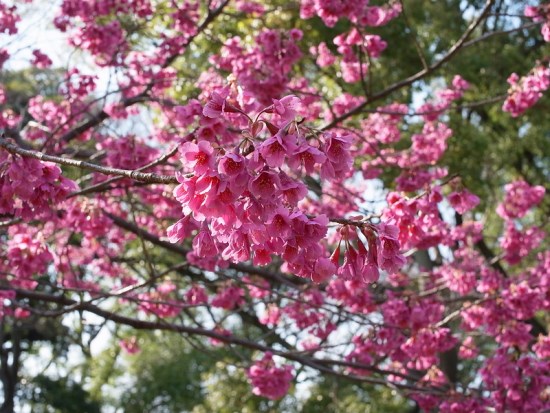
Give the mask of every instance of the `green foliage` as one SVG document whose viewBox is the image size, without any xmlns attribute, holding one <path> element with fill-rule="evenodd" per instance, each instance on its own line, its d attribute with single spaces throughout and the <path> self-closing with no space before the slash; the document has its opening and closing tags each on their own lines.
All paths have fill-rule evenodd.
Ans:
<svg viewBox="0 0 550 413">
<path fill-rule="evenodd" d="M 26 113 L 26 109 L 29 99 L 38 95 L 45 97 L 51 96 L 52 97 L 57 95 L 62 77 L 63 69 L 47 69 L 27 68 L 27 69 L 15 71 L 0 71 L 0 83 L 6 91 L 6 101 L 9 102 L 9 107 L 17 113 Z"/>
<path fill-rule="evenodd" d="M 101 409 L 100 403 L 92 399 L 87 391 L 83 389 L 81 385 L 66 377 L 57 379 L 53 379 L 44 375 L 39 375 L 33 378 L 32 382 L 25 391 L 26 398 L 34 413 L 100 413 Z"/>
<path fill-rule="evenodd" d="M 329 377 L 320 377 L 314 386 L 301 389 L 296 393 L 308 395 L 306 399 L 297 397 L 291 392 L 280 400 L 274 401 L 252 395 L 250 385 L 243 371 L 235 365 L 238 361 L 231 349 L 221 348 L 214 352 L 205 353 L 192 346 L 179 335 L 154 333 L 147 332 L 140 335 L 141 353 L 124 356 L 124 362 L 129 364 L 126 372 L 131 385 L 125 387 L 120 398 L 112 400 L 113 405 L 123 409 L 124 413 L 143 412 L 242 413 L 275 413 L 280 412 L 303 413 L 319 413 L 331 411 L 343 411 L 373 413 L 382 412 L 392 413 L 402 412 L 407 409 L 408 402 L 391 389 L 368 385 L 361 386 L 345 379 Z M 118 369 L 124 379 L 123 369 Z M 112 355 L 112 349 L 105 351 Z"/>
<path fill-rule="evenodd" d="M 398 393 L 393 390 L 379 386 L 366 385 L 360 386 L 353 382 L 342 379 L 338 379 L 331 377 L 322 377 L 317 384 L 310 389 L 311 395 L 303 404 L 299 410 L 300 413 L 352 412 L 363 413 L 399 413 L 407 411 L 407 402 Z"/>
<path fill-rule="evenodd" d="M 289 411 L 283 407 L 290 404 L 296 399 L 289 395 L 278 401 L 271 401 L 267 399 L 254 396 L 251 392 L 250 386 L 243 372 L 236 369 L 221 362 L 218 362 L 211 371 L 204 375 L 205 391 L 206 396 L 203 403 L 195 406 L 191 413 L 205 413 L 209 412 L 230 413 L 240 412 L 245 413 L 268 413 L 282 411 Z"/>
<path fill-rule="evenodd" d="M 141 351 L 135 355 L 127 355 L 126 360 L 129 364 L 128 372 L 132 383 L 120 397 L 120 405 L 126 413 L 191 411 L 193 407 L 203 401 L 205 394 L 201 380 L 202 375 L 214 366 L 216 354 L 202 352 L 186 345 L 181 336 L 170 334 L 150 334 L 141 336 Z"/>
</svg>

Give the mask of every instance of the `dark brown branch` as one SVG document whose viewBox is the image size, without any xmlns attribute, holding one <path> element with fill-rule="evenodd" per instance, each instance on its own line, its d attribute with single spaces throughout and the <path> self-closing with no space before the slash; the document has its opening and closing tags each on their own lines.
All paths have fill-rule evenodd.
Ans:
<svg viewBox="0 0 550 413">
<path fill-rule="evenodd" d="M 132 327 L 138 330 L 156 330 L 169 331 L 194 336 L 201 336 L 211 338 L 227 344 L 232 344 L 258 351 L 271 353 L 319 371 L 338 377 L 344 377 L 352 380 L 392 387 L 403 390 L 431 393 L 442 393 L 441 389 L 432 387 L 417 387 L 413 385 L 398 383 L 392 383 L 382 379 L 371 377 L 363 377 L 333 369 L 329 364 L 341 364 L 327 359 L 319 359 L 305 354 L 276 349 L 258 342 L 200 327 L 194 327 L 178 324 L 169 323 L 162 320 L 156 321 L 150 321 L 137 319 L 110 312 L 88 302 L 79 302 L 60 295 L 55 295 L 34 291 L 16 289 L 17 297 L 56 303 L 82 311 L 86 311 L 118 324 Z M 356 368 L 369 368 L 364 365 L 355 365 Z M 394 372 L 384 372 L 389 375 Z"/>
<path fill-rule="evenodd" d="M 163 240 L 151 233 L 120 217 L 105 211 L 104 214 L 112 220 L 115 225 L 121 228 L 133 233 L 141 238 L 165 249 L 185 257 L 189 251 L 189 250 L 178 244 L 174 244 Z M 233 270 L 260 276 L 268 280 L 288 286 L 292 288 L 299 288 L 301 283 L 300 284 L 301 279 L 291 280 L 282 274 L 273 272 L 264 268 L 256 267 L 241 263 L 232 263 L 228 265 Z"/>
<path fill-rule="evenodd" d="M 101 173 L 105 175 L 113 175 L 132 179 L 141 182 L 147 183 L 174 184 L 179 182 L 174 176 L 160 175 L 153 173 L 145 173 L 132 170 L 127 170 L 102 166 L 88 162 L 48 155 L 38 151 L 23 149 L 3 138 L 0 138 L 0 146 L 12 154 L 16 154 L 24 157 L 38 159 L 38 160 L 51 162 L 62 165 L 69 166 L 90 170 Z"/>
<path fill-rule="evenodd" d="M 90 193 L 99 192 L 108 188 L 110 184 L 117 182 L 125 177 L 120 176 L 116 176 L 105 181 L 99 183 L 95 185 L 90 186 L 84 189 L 73 193 L 68 196 L 70 198 L 75 196 L 88 194 Z M 176 146 L 157 159 L 143 166 L 136 169 L 135 171 L 139 172 L 162 163 L 171 157 L 177 152 L 178 146 Z"/>
</svg>

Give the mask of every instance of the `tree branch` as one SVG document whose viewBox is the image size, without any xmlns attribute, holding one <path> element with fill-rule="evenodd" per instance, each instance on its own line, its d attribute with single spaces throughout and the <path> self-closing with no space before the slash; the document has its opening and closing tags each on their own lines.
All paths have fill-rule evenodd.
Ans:
<svg viewBox="0 0 550 413">
<path fill-rule="evenodd" d="M 153 173 L 145 173 L 134 170 L 127 170 L 102 166 L 88 162 L 48 155 L 38 151 L 23 149 L 3 138 L 0 138 L 0 146 L 9 152 L 24 157 L 38 159 L 38 160 L 51 162 L 62 165 L 69 166 L 90 170 L 101 173 L 105 175 L 114 175 L 127 178 L 141 182 L 147 183 L 174 184 L 179 183 L 174 176 L 160 175 Z"/>
<path fill-rule="evenodd" d="M 378 93 L 373 95 L 367 100 L 340 116 L 334 119 L 326 125 L 321 127 L 320 130 L 327 130 L 334 127 L 343 121 L 361 112 L 365 107 L 373 102 L 384 98 L 392 93 L 417 81 L 432 73 L 448 61 L 453 58 L 456 53 L 463 47 L 467 40 L 473 32 L 483 20 L 486 16 L 495 0 L 487 0 L 485 5 L 480 14 L 469 26 L 459 39 L 453 45 L 442 58 L 432 65 L 401 81 L 395 83 Z"/>
<path fill-rule="evenodd" d="M 306 354 L 277 349 L 254 341 L 228 334 L 221 333 L 215 330 L 170 323 L 161 320 L 157 321 L 150 321 L 137 319 L 110 312 L 88 302 L 79 303 L 79 302 L 61 295 L 53 295 L 41 292 L 17 289 L 15 291 L 18 297 L 47 302 L 52 302 L 89 312 L 115 323 L 132 327 L 138 330 L 153 330 L 170 331 L 193 336 L 201 336 L 211 338 L 227 344 L 234 344 L 243 347 L 263 352 L 270 352 L 291 361 L 294 361 L 318 371 L 338 377 L 343 377 L 356 381 L 386 386 L 409 391 L 431 393 L 445 393 L 440 387 L 419 387 L 412 385 L 398 382 L 394 383 L 386 380 L 372 377 L 365 377 L 333 369 L 332 364 L 340 365 L 345 364 L 358 369 L 369 369 L 370 366 L 350 363 L 327 359 L 320 359 Z M 394 372 L 385 370 L 383 374 L 394 374 Z M 6 288 L 0 285 L 0 289 Z"/>
</svg>

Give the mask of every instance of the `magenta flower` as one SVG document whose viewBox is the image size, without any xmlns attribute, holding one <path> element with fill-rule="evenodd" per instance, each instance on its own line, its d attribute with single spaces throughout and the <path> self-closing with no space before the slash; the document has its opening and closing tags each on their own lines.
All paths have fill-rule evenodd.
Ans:
<svg viewBox="0 0 550 413">
<path fill-rule="evenodd" d="M 316 283 L 320 283 L 326 281 L 336 273 L 336 267 L 329 258 L 322 257 L 317 260 L 314 268 L 314 272 L 312 276 L 312 281 Z"/>
<path fill-rule="evenodd" d="M 282 121 L 290 121 L 294 119 L 296 115 L 296 108 L 300 102 L 300 100 L 297 96 L 289 95 L 284 97 L 279 100 L 276 99 L 272 99 L 273 103 L 273 111 L 280 116 Z"/>
<path fill-rule="evenodd" d="M 278 133 L 267 139 L 260 145 L 259 150 L 260 153 L 265 160 L 268 166 L 273 167 L 282 167 L 285 157 L 293 154 L 296 148 L 295 142 L 296 138 L 294 135 L 287 135 L 284 129 L 280 129 Z"/>
<path fill-rule="evenodd" d="M 298 169 L 302 164 L 307 174 L 311 175 L 314 171 L 314 164 L 323 164 L 327 158 L 325 154 L 318 149 L 307 144 L 304 143 L 295 149 L 293 154 L 289 158 L 288 163 L 291 168 Z"/>
<path fill-rule="evenodd" d="M 182 156 L 182 160 L 186 166 L 193 170 L 196 174 L 201 175 L 214 168 L 214 161 L 213 152 L 214 150 L 209 142 L 201 140 L 198 144 L 190 142 L 185 142 L 179 149 L 179 151 Z"/>
<path fill-rule="evenodd" d="M 348 245 L 345 252 L 344 256 L 344 260 L 342 266 L 338 270 L 338 275 L 345 280 L 353 280 L 357 279 L 362 278 L 362 274 L 364 263 L 365 257 L 358 253 L 356 249 L 352 245 Z"/>
<path fill-rule="evenodd" d="M 230 235 L 228 245 L 222 252 L 222 258 L 226 260 L 230 260 L 234 262 L 242 262 L 246 261 L 250 259 L 251 244 L 249 238 L 247 234 L 240 230 L 236 230 Z"/>
<path fill-rule="evenodd" d="M 190 305 L 195 305 L 193 306 L 205 304 L 208 302 L 208 297 L 205 290 L 202 286 L 194 285 L 186 292 L 184 296 L 185 298 L 185 302 Z"/>
<path fill-rule="evenodd" d="M 399 232 L 398 226 L 381 223 L 377 227 L 379 247 L 378 250 L 378 264 L 380 268 L 391 273 L 398 271 L 405 263 L 406 261 L 404 257 L 400 252 L 400 244 L 398 240 Z"/>
<path fill-rule="evenodd" d="M 276 400 L 282 398 L 288 391 L 292 377 L 292 367 L 288 365 L 283 367 L 277 367 L 272 359 L 271 353 L 267 352 L 262 359 L 256 362 L 247 372 L 248 377 L 253 387 L 252 392 L 256 395 L 268 398 L 272 400 Z"/>
<path fill-rule="evenodd" d="M 283 172 L 279 172 L 280 184 L 279 190 L 280 189 L 283 196 L 287 203 L 291 205 L 296 205 L 307 195 L 308 191 L 307 186 L 301 182 L 295 180 L 291 178 Z"/>
<path fill-rule="evenodd" d="M 280 181 L 276 173 L 272 172 L 268 170 L 264 170 L 257 175 L 255 179 L 251 180 L 249 184 L 249 189 L 251 193 L 255 196 L 259 198 L 269 198 L 273 196 L 277 191 L 280 185 Z"/>
<path fill-rule="evenodd" d="M 241 112 L 238 108 L 227 102 L 227 97 L 229 93 L 229 88 L 225 88 L 218 92 L 212 92 L 210 98 L 206 104 L 203 109 L 203 115 L 210 118 L 218 118 L 224 113 L 232 113 Z"/>
<path fill-rule="evenodd" d="M 266 222 L 266 227 L 270 236 L 275 237 L 280 237 L 284 239 L 288 238 L 292 231 L 290 218 L 289 217 L 289 210 L 283 207 L 279 207 L 271 218 Z"/>
<path fill-rule="evenodd" d="M 198 257 L 206 258 L 204 257 L 214 256 L 218 254 L 218 250 L 208 227 L 203 223 L 203 226 L 199 232 L 195 237 L 192 244 L 193 250 Z"/>
<path fill-rule="evenodd" d="M 342 179 L 348 174 L 353 162 L 353 160 L 350 154 L 350 148 L 352 141 L 352 137 L 348 135 L 346 136 L 338 136 L 333 133 L 325 133 L 324 135 L 326 142 L 323 149 L 327 159 L 322 165 L 321 176 L 324 179 Z"/>
<path fill-rule="evenodd" d="M 474 208 L 479 204 L 480 200 L 477 196 L 473 194 L 466 190 L 459 192 L 454 192 L 450 194 L 448 198 L 451 205 L 458 213 L 463 214 L 468 211 Z"/>
<path fill-rule="evenodd" d="M 228 153 L 219 160 L 218 166 L 218 172 L 221 174 L 225 174 L 232 177 L 239 174 L 244 170 L 245 166 L 245 159 L 241 155 L 233 153 Z"/>
<path fill-rule="evenodd" d="M 191 215 L 187 215 L 179 220 L 174 224 L 168 227 L 167 231 L 167 235 L 171 243 L 175 243 L 180 241 L 190 235 L 191 231 L 194 227 L 191 221 Z"/>
</svg>

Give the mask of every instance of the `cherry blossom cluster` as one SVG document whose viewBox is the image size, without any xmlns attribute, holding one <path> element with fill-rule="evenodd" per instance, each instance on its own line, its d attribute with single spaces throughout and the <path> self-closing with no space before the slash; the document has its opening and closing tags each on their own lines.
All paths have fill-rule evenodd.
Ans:
<svg viewBox="0 0 550 413">
<path fill-rule="evenodd" d="M 143 312 L 154 314 L 162 318 L 167 318 L 174 317 L 179 314 L 182 309 L 182 305 L 173 297 L 173 293 L 177 290 L 177 286 L 170 282 L 164 282 L 157 286 L 154 291 L 147 293 L 142 293 L 137 296 L 140 308 Z"/>
<path fill-rule="evenodd" d="M 531 186 L 526 182 L 522 180 L 518 180 L 504 186 L 505 192 L 505 197 L 502 203 L 498 205 L 497 212 L 501 217 L 508 220 L 516 218 L 522 218 L 527 214 L 529 210 L 541 202 L 545 194 L 545 188 L 542 186 Z"/>
<path fill-rule="evenodd" d="M 420 248 L 425 249 L 442 243 L 447 238 L 449 230 L 447 226 L 440 216 L 438 205 L 444 199 L 439 188 L 433 188 L 428 196 L 410 199 L 398 193 L 392 193 L 388 194 L 387 201 L 389 205 L 385 211 L 383 216 L 390 224 L 395 225 L 398 229 L 398 239 L 402 247 L 406 249 L 415 248 Z"/>
<path fill-rule="evenodd" d="M 354 27 L 350 32 L 341 34 L 334 38 L 334 43 L 337 47 L 337 52 L 341 55 L 340 66 L 343 80 L 349 83 L 353 83 L 361 80 L 367 73 L 369 66 L 363 57 L 366 56 L 371 60 L 379 57 L 383 50 L 387 47 L 387 43 L 377 35 L 368 34 L 364 35 Z M 321 67 L 326 67 L 334 64 L 337 58 L 328 47 L 325 42 L 321 42 L 318 47 L 312 47 L 311 52 L 317 56 L 316 62 Z"/>
<path fill-rule="evenodd" d="M 536 104 L 543 94 L 550 86 L 550 67 L 546 64 L 537 66 L 531 70 L 529 74 L 521 78 L 514 72 L 508 79 L 508 83 L 510 84 L 510 88 L 508 92 L 508 96 L 503 106 L 503 110 L 510 113 L 513 117 L 517 117 Z"/>
<path fill-rule="evenodd" d="M 32 229 L 27 227 L 25 231 L 11 232 L 11 237 L 6 246 L 6 253 L 5 257 L 8 268 L 2 269 L 11 275 L 10 284 L 15 287 L 22 288 L 34 289 L 38 284 L 34 277 L 37 276 L 42 276 L 46 274 L 48 264 L 52 261 L 52 256 L 41 234 Z"/>
<path fill-rule="evenodd" d="M 158 155 L 158 151 L 147 145 L 138 138 L 134 136 L 126 136 L 116 139 L 110 137 L 96 136 L 96 149 L 106 152 L 105 164 L 118 168 L 127 169 L 136 169 L 154 160 Z"/>
<path fill-rule="evenodd" d="M 369 6 L 369 0 L 362 0 L 350 2 L 338 0 L 301 0 L 300 16 L 304 19 L 308 19 L 318 15 L 328 27 L 333 27 L 342 18 L 346 18 L 356 24 L 363 26 L 373 26 L 373 27 L 385 25 L 401 13 L 401 4 L 397 1 L 389 1 L 385 6 Z"/>
<path fill-rule="evenodd" d="M 138 354 L 141 350 L 136 335 L 131 337 L 127 339 L 121 340 L 119 342 L 120 347 L 128 354 L 131 355 Z"/>
<path fill-rule="evenodd" d="M 383 223 L 381 223 L 375 227 L 371 225 L 362 226 L 360 231 L 356 231 L 348 226 L 343 227 L 340 231 L 342 238 L 338 246 L 331 257 L 331 261 L 337 266 L 340 258 L 340 244 L 344 244 L 344 251 L 343 263 L 338 269 L 338 275 L 345 280 L 361 279 L 365 282 L 374 282 L 378 280 L 379 276 L 379 268 L 393 274 L 405 264 L 405 259 L 400 251 L 399 230 L 397 226 Z M 358 236 L 363 235 L 367 241 L 363 242 Z M 357 248 L 350 242 L 356 240 Z M 368 245 L 368 251 L 365 246 Z"/>
<path fill-rule="evenodd" d="M 297 205 L 308 195 L 308 189 L 298 178 L 304 173 L 308 175 L 316 173 L 324 180 L 336 180 L 347 175 L 352 165 L 349 149 L 353 140 L 350 136 L 329 133 L 308 137 L 308 131 L 298 126 L 293 119 L 298 99 L 288 95 L 262 110 L 244 132 L 247 137 L 232 151 L 213 146 L 208 139 L 182 143 L 180 151 L 187 175 L 178 175 L 179 184 L 174 191 L 175 198 L 182 204 L 185 217 L 169 228 L 168 235 L 172 241 L 178 241 L 188 236 L 199 222 L 201 227 L 193 242 L 194 256 L 205 259 L 220 256 L 223 260 L 235 262 L 251 261 L 257 266 L 271 263 L 273 254 L 280 255 L 285 262 L 285 270 L 318 282 L 326 280 L 336 272 L 345 279 L 361 278 L 368 283 L 378 280 L 379 269 L 394 272 L 405 263 L 397 237 L 397 227 L 389 225 L 358 225 L 344 226 L 340 231 L 341 239 L 330 260 L 320 242 L 326 236 L 329 219 L 323 214 L 311 218 Z M 215 92 L 203 110 L 204 116 L 217 118 L 226 113 L 249 117 L 225 96 Z M 343 243 L 343 262 L 340 266 L 340 247 Z M 269 122 L 262 114 L 273 114 Z M 268 135 L 261 135 L 264 128 Z"/>
<path fill-rule="evenodd" d="M 420 370 L 427 370 L 438 361 L 439 354 L 451 348 L 456 344 L 456 340 L 452 335 L 449 328 L 436 328 L 430 325 L 442 315 L 442 304 L 428 300 L 415 306 L 410 306 L 396 297 L 388 300 L 382 307 L 382 312 L 387 323 L 396 327 L 383 327 L 375 329 L 364 336 L 357 336 L 353 338 L 354 349 L 347 355 L 346 359 L 351 362 L 361 363 L 365 368 L 353 368 L 352 370 L 355 374 L 364 375 L 369 374 L 369 368 L 375 367 L 373 364 L 378 357 L 390 357 L 393 367 L 408 368 Z M 411 328 L 410 336 L 405 335 L 398 329 Z M 394 377 L 395 382 L 403 381 L 398 377 Z M 422 313 L 428 310 L 434 313 Z"/>
<path fill-rule="evenodd" d="M 17 114 L 11 109 L 7 108 L 9 109 L 2 110 L 0 113 L 0 127 L 3 128 L 9 128 L 9 129 L 13 128 L 17 126 L 21 120 L 21 116 Z"/>
<path fill-rule="evenodd" d="M 528 228 L 523 231 L 517 228 L 513 222 L 508 221 L 506 225 L 506 230 L 503 237 L 500 242 L 501 247 L 505 253 L 505 260 L 510 264 L 517 264 L 532 251 L 538 247 L 544 239 L 546 235 L 544 231 L 539 228 L 535 227 Z"/>
<path fill-rule="evenodd" d="M 143 18 L 151 15 L 153 11 L 152 6 L 149 0 L 110 1 L 104 0 L 83 1 L 65 0 L 61 5 L 59 14 L 55 21 L 55 25 L 62 31 L 74 29 L 69 40 L 73 46 L 87 50 L 95 56 L 97 65 L 113 64 L 117 62 L 117 56 L 124 52 L 127 48 L 125 33 L 118 19 L 109 19 L 110 16 L 120 13 L 131 13 L 136 16 Z M 103 18 L 100 24 L 99 17 Z"/>
<path fill-rule="evenodd" d="M 236 78 L 238 82 L 248 93 L 253 95 L 262 104 L 270 104 L 272 98 L 279 98 L 287 90 L 290 79 L 289 75 L 293 65 L 303 56 L 296 43 L 302 38 L 303 34 L 299 29 L 293 29 L 287 33 L 271 29 L 264 29 L 257 36 L 255 40 L 255 46 L 250 48 L 243 45 L 243 41 L 238 37 L 232 37 L 225 43 L 219 54 L 211 59 L 218 69 L 230 71 Z"/>
<path fill-rule="evenodd" d="M 232 310 L 241 306 L 244 304 L 244 289 L 231 285 L 230 285 L 225 288 L 223 288 L 212 298 L 211 304 L 213 307 L 220 308 L 227 310 Z"/>
<path fill-rule="evenodd" d="M 48 162 L 42 162 L 34 159 L 8 155 L 3 152 L 0 156 L 0 213 L 29 219 L 47 215 L 51 213 L 50 205 L 61 203 L 67 195 L 77 189 L 77 185 L 72 181 L 66 178 L 61 174 L 61 170 L 56 164 Z"/>
<path fill-rule="evenodd" d="M 448 199 L 451 205 L 458 213 L 462 214 L 473 209 L 478 205 L 480 201 L 479 197 L 472 193 L 467 190 L 463 189 L 463 190 L 451 193 L 448 197 Z"/>
<path fill-rule="evenodd" d="M 508 349 L 498 349 L 495 354 L 485 363 L 485 367 L 480 371 L 484 382 L 491 394 L 492 404 L 497 411 L 509 411 L 534 413 L 543 411 L 548 408 L 548 404 L 541 399 L 540 395 L 547 391 L 550 381 L 547 373 L 550 368 L 549 360 L 538 359 L 528 355 L 519 356 Z"/>
<path fill-rule="evenodd" d="M 524 12 L 525 16 L 530 18 L 537 22 L 542 22 L 541 33 L 543 37 L 546 42 L 550 42 L 550 4 L 542 4 L 538 6 L 526 6 Z"/>
<path fill-rule="evenodd" d="M 435 167 L 447 149 L 447 142 L 452 136 L 453 132 L 446 123 L 439 121 L 440 115 L 450 108 L 451 104 L 462 97 L 470 85 L 458 75 L 452 79 L 451 86 L 438 91 L 436 99 L 421 106 L 417 112 L 424 122 L 421 132 L 411 135 L 412 146 L 405 150 L 397 151 L 392 145 L 402 139 L 401 127 L 404 119 L 408 112 L 407 106 L 400 104 L 392 104 L 380 107 L 378 111 L 368 116 L 362 123 L 363 128 L 368 131 L 365 136 L 368 144 L 362 146 L 361 153 L 367 158 L 362 163 L 363 176 L 370 179 L 378 177 L 384 167 L 394 166 L 402 170 L 396 181 L 398 190 L 412 192 L 426 187 L 434 180 L 443 178 L 448 172 L 443 168 Z"/>
<path fill-rule="evenodd" d="M 32 55 L 33 53 L 33 59 L 31 63 L 34 66 L 39 69 L 43 69 L 51 66 L 53 62 L 52 61 L 48 56 L 40 51 L 41 50 L 35 49 L 37 50 L 33 50 Z"/>
<path fill-rule="evenodd" d="M 267 352 L 263 357 L 252 365 L 247 371 L 247 375 L 253 388 L 252 392 L 257 395 L 262 396 L 274 400 L 281 399 L 288 391 L 293 375 L 293 370 L 292 366 L 288 365 L 278 368 L 274 361 L 271 353 Z"/>
<path fill-rule="evenodd" d="M 436 91 L 436 100 L 433 102 L 429 102 L 423 105 L 418 109 L 418 113 L 422 116 L 424 120 L 428 122 L 437 120 L 439 116 L 447 110 L 454 101 L 461 99 L 466 91 L 470 86 L 468 82 L 459 75 L 455 75 L 452 80 L 450 87 Z"/>
<path fill-rule="evenodd" d="M 240 11 L 249 14 L 254 14 L 259 16 L 263 15 L 265 11 L 265 7 L 260 3 L 262 2 L 243 0 L 237 0 L 235 3 L 235 7 Z"/>
<path fill-rule="evenodd" d="M 63 100 L 56 100 L 40 95 L 30 98 L 28 112 L 36 123 L 26 128 L 24 134 L 26 139 L 43 143 L 48 137 L 55 136 L 59 136 L 68 131 L 85 117 L 86 112 L 90 109 L 89 99 L 96 88 L 97 76 L 84 74 L 75 68 L 67 71 L 64 75 L 64 81 L 59 88 L 59 93 L 63 96 Z M 37 55 L 37 58 L 41 64 L 47 63 L 44 56 Z M 90 134 L 83 134 L 80 139 L 85 140 L 90 138 Z M 56 140 L 56 144 L 60 146 L 65 145 L 65 142 Z"/>
</svg>

